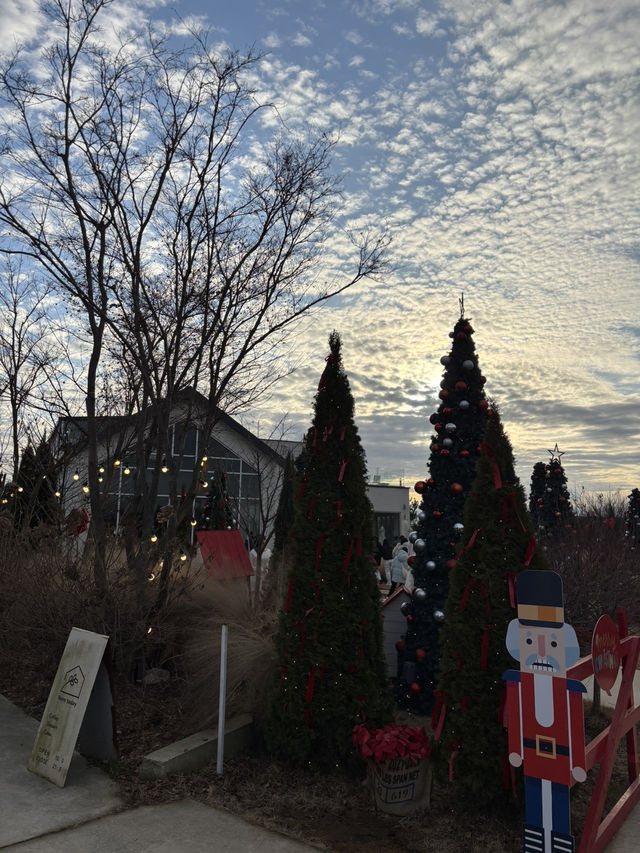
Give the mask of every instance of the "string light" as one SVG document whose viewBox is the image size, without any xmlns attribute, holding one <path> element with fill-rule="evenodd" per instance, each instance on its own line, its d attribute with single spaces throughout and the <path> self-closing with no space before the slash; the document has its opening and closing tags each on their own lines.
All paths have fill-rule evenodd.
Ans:
<svg viewBox="0 0 640 853">
<path fill-rule="evenodd" d="M 153 543 L 157 542 L 158 538 L 156 534 L 154 533 L 151 537 L 150 541 Z"/>
<path fill-rule="evenodd" d="M 161 470 L 163 474 L 168 472 L 168 468 L 166 463 L 166 459 L 163 458 Z"/>
<path fill-rule="evenodd" d="M 208 461 L 208 457 L 209 456 L 205 455 L 202 457 L 202 461 L 203 463 Z"/>
<path fill-rule="evenodd" d="M 153 629 L 150 625 L 147 630 L 147 635 L 150 635 L 152 633 Z"/>
<path fill-rule="evenodd" d="M 77 468 L 75 472 L 73 475 L 73 481 L 78 481 L 79 479 L 79 473 Z"/>
<path fill-rule="evenodd" d="M 195 519 L 192 519 L 190 523 L 192 527 L 195 527 L 197 523 Z"/>
<path fill-rule="evenodd" d="M 121 461 L 119 459 L 115 459 L 113 463 L 114 467 L 118 467 L 121 465 Z"/>
<path fill-rule="evenodd" d="M 61 496 L 60 490 L 55 492 L 55 497 L 58 498 L 62 497 Z"/>
<path fill-rule="evenodd" d="M 87 482 L 84 482 L 82 488 L 83 492 L 86 494 L 90 493 L 89 492 L 89 488 Z"/>
<path fill-rule="evenodd" d="M 180 555 L 180 561 L 184 562 L 185 561 L 187 560 L 187 555 L 182 551 Z"/>
<path fill-rule="evenodd" d="M 103 482 L 103 477 L 101 476 L 98 477 L 98 482 L 101 483 Z"/>
<path fill-rule="evenodd" d="M 17 491 L 20 493 L 22 493 L 24 490 L 22 486 L 18 486 Z"/>
<path fill-rule="evenodd" d="M 100 474 L 104 474 L 105 473 L 105 469 L 103 465 L 101 464 L 99 468 L 99 472 Z"/>
<path fill-rule="evenodd" d="M 148 578 L 147 578 L 149 582 L 153 582 L 155 580 L 156 576 L 152 571 L 148 576 Z"/>
<path fill-rule="evenodd" d="M 129 467 L 128 466 L 124 468 L 123 472 L 125 475 L 129 475 L 131 472 Z"/>
</svg>

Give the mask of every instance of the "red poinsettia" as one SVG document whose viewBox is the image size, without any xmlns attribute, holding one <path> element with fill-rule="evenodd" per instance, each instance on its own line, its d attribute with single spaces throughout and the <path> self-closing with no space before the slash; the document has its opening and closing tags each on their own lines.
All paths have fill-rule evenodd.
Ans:
<svg viewBox="0 0 640 853">
<path fill-rule="evenodd" d="M 372 729 L 362 725 L 355 726 L 353 730 L 353 743 L 365 760 L 371 758 L 377 763 L 394 758 L 408 759 L 416 762 L 420 759 L 431 756 L 432 747 L 427 733 L 424 728 L 395 724 L 390 724 L 380 729 Z"/>
</svg>

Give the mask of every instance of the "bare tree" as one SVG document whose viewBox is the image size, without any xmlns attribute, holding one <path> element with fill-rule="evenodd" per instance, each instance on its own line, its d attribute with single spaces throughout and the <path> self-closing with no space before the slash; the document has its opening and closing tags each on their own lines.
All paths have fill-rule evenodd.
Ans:
<svg viewBox="0 0 640 853">
<path fill-rule="evenodd" d="M 54 348 L 49 337 L 46 306 L 47 290 L 38 288 L 30 277 L 23 276 L 19 266 L 7 261 L 0 276 L 0 400 L 8 406 L 10 426 L 11 464 L 11 474 L 13 481 L 17 481 L 20 458 L 20 443 L 29 428 L 30 417 L 38 407 L 38 399 L 48 382 L 50 367 L 55 363 Z"/>
<path fill-rule="evenodd" d="M 149 556 L 145 546 L 153 527 L 161 459 L 171 460 L 166 443 L 171 415 L 186 387 L 200 391 L 209 403 L 201 428 L 205 437 L 214 427 L 219 407 L 231 411 L 254 400 L 278 374 L 278 350 L 293 322 L 322 302 L 382 268 L 387 237 L 366 235 L 354 241 L 350 273 L 334 285 L 324 283 L 320 261 L 335 220 L 338 187 L 330 172 L 331 140 L 274 139 L 266 150 L 259 145 L 255 134 L 264 105 L 258 103 L 248 80 L 260 57 L 212 51 L 204 33 L 193 32 L 185 46 L 175 48 L 149 28 L 116 43 L 101 36 L 99 22 L 109 23 L 110 0 L 55 0 L 46 6 L 51 25 L 37 74 L 19 51 L 6 62 L 0 74 L 7 144 L 0 152 L 0 251 L 29 258 L 81 317 L 90 334 L 90 352 L 84 378 L 87 422 L 88 466 L 97 586 L 105 588 L 107 580 L 103 556 L 106 535 L 98 479 L 97 392 L 109 349 L 119 348 L 129 371 L 139 377 L 136 482 L 140 544 L 131 570 L 143 581 Z M 175 540 L 175 517 L 167 526 L 167 544 Z M 155 443 L 155 463 L 149 474 L 149 440 Z M 196 467 L 190 491 L 195 495 L 199 475 Z M 175 477 L 170 500 L 178 501 Z"/>
</svg>

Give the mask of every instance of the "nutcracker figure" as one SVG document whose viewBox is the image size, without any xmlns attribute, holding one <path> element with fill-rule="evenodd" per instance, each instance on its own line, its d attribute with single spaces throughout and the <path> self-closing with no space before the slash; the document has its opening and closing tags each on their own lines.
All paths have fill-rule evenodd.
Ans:
<svg viewBox="0 0 640 853">
<path fill-rule="evenodd" d="M 564 622 L 562 580 L 556 572 L 524 570 L 517 577 L 517 617 L 508 626 L 506 645 L 511 656 L 520 661 L 520 671 L 508 670 L 503 677 L 507 683 L 507 720 L 510 763 L 516 767 L 523 766 L 525 789 L 525 823 L 523 839 L 523 853 L 574 853 L 574 840 L 570 831 L 569 788 L 573 781 L 583 781 L 586 777 L 582 695 L 586 690 L 582 683 L 566 678 L 566 670 L 579 658 L 579 646 L 574 628 Z"/>
</svg>

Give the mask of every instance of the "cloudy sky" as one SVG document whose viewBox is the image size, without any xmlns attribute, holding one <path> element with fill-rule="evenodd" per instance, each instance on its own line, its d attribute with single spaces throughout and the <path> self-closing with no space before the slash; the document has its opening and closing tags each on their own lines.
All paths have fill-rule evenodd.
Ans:
<svg viewBox="0 0 640 853">
<path fill-rule="evenodd" d="M 386 481 L 411 483 L 426 474 L 431 412 L 435 411 L 442 369 L 439 359 L 448 349 L 462 291 L 488 393 L 498 402 L 515 451 L 519 476 L 528 490 L 532 466 L 558 443 L 572 491 L 628 490 L 640 485 L 640 207 L 640 7 L 635 0 L 356 0 L 236 0 L 226 2 L 195 0 L 162 6 L 144 3 L 155 18 L 198 16 L 211 27 L 216 40 L 241 49 L 251 46 L 265 53 L 256 83 L 293 133 L 309 129 L 339 134 L 333 165 L 343 181 L 343 221 L 349 225 L 380 225 L 391 232 L 390 269 L 380 281 L 361 283 L 322 309 L 295 337 L 296 372 L 278 387 L 261 417 L 263 430 L 271 414 L 288 411 L 295 436 L 307 427 L 331 329 L 339 330 L 370 473 Z M 27 0 L 0 0 L 2 47 L 12 35 L 28 37 L 37 25 L 37 4 Z M 332 264 L 340 266 L 338 242 Z"/>
</svg>

